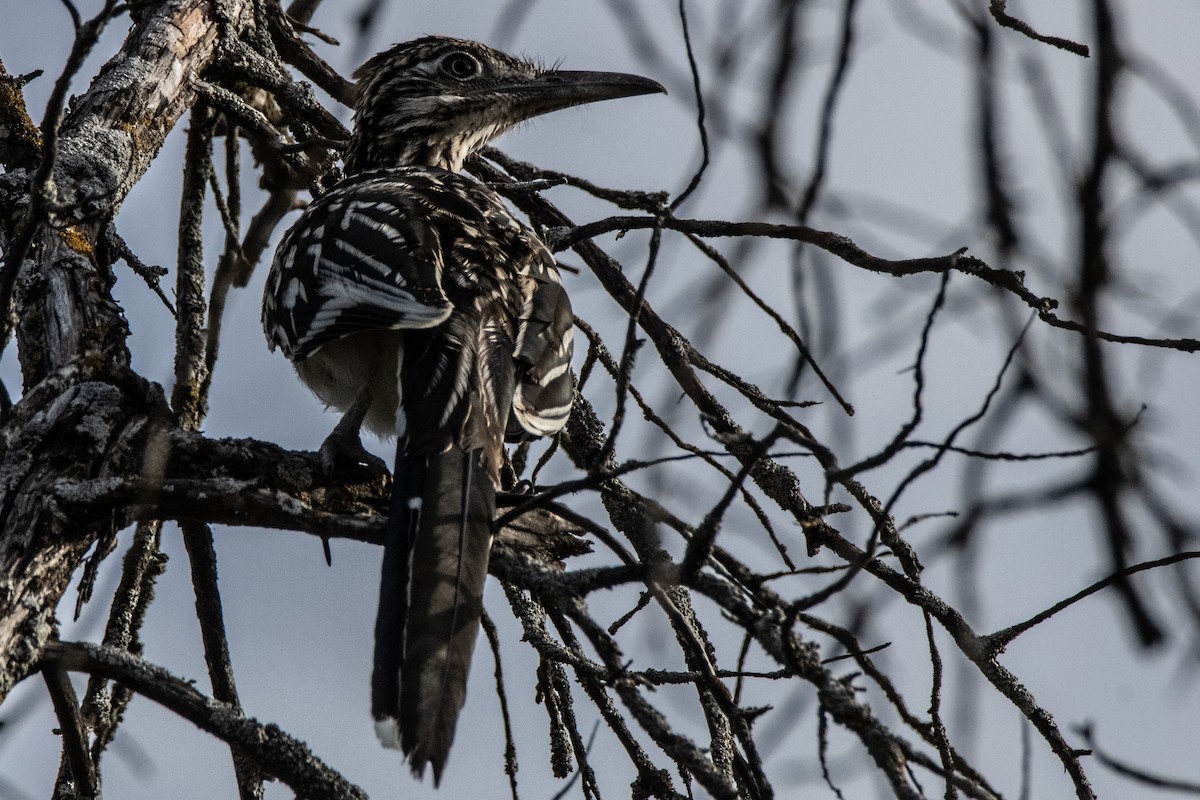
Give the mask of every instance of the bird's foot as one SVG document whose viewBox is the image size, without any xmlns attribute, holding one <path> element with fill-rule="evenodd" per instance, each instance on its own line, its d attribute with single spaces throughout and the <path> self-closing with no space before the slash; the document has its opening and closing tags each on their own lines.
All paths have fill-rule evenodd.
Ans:
<svg viewBox="0 0 1200 800">
<path fill-rule="evenodd" d="M 368 482 L 388 474 L 385 462 L 365 449 L 356 433 L 345 434 L 335 429 L 320 446 L 319 455 L 321 466 L 327 475 L 340 477 L 353 482 Z"/>
</svg>

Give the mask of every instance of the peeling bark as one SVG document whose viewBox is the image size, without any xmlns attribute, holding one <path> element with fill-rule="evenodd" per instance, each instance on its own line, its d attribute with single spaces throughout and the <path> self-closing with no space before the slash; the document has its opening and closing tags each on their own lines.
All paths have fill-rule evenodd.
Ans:
<svg viewBox="0 0 1200 800">
<path fill-rule="evenodd" d="M 13 300 L 19 310 L 16 331 L 26 392 L 0 430 L 0 700 L 29 670 L 53 629 L 53 611 L 81 559 L 100 533 L 126 521 L 118 514 L 101 526 L 80 523 L 53 503 L 51 485 L 64 478 L 85 479 L 116 475 L 142 476 L 146 428 L 166 410 L 161 388 L 128 374 L 127 323 L 110 293 L 113 280 L 98 245 L 109 219 L 144 172 L 194 97 L 188 80 L 213 63 L 221 24 L 235 33 L 248 23 L 248 1 L 174 0 L 144 12 L 121 47 L 67 114 L 54 147 L 41 156 L 56 159 L 48 185 L 30 187 L 44 199 L 46 218 L 25 219 L 24 226 L 35 226 L 25 262 L 5 264 L 5 271 L 17 270 Z"/>
</svg>

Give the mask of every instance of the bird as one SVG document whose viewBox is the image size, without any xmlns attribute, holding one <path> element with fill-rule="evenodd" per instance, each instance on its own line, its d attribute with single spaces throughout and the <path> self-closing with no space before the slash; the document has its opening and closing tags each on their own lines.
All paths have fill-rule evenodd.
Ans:
<svg viewBox="0 0 1200 800">
<path fill-rule="evenodd" d="M 383 465 L 362 446 L 361 429 L 397 439 L 375 629 L 371 700 L 376 732 L 384 746 L 400 749 L 418 779 L 431 764 L 435 785 L 440 783 L 465 697 L 468 671 L 479 628 L 505 442 L 554 434 L 566 424 L 575 391 L 571 371 L 573 312 L 552 253 L 532 229 L 513 214 L 493 189 L 459 172 L 468 158 L 500 134 L 537 115 L 587 103 L 666 91 L 654 80 L 626 73 L 569 71 L 539 65 L 472 41 L 434 35 L 395 45 L 371 58 L 354 74 L 358 89 L 351 136 L 343 152 L 343 179 L 308 205 L 277 246 L 264 291 L 262 322 L 270 350 L 280 350 L 318 400 L 344 413 L 318 450 L 322 467 L 333 473 Z"/>
</svg>

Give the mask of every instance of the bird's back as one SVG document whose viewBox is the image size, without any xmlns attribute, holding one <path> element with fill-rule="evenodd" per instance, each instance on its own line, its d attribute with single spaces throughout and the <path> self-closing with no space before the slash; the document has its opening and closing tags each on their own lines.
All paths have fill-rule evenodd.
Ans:
<svg viewBox="0 0 1200 800">
<path fill-rule="evenodd" d="M 475 180 L 434 167 L 405 166 L 371 171 L 347 178 L 311 204 L 285 236 L 275 256 L 264 299 L 263 322 L 271 346 L 281 348 L 324 402 L 344 410 L 352 399 L 352 389 L 373 376 L 396 371 L 378 369 L 380 360 L 403 361 L 401 386 L 379 386 L 366 425 L 382 435 L 409 434 L 414 451 L 436 453 L 456 438 L 461 446 L 481 445 L 506 425 L 520 365 L 512 364 L 525 310 L 542 285 L 559 285 L 556 263 L 541 241 L 509 212 L 495 192 Z M 355 347 L 355 337 L 374 336 L 371 348 Z M 469 404 L 470 392 L 487 395 Z M 378 333 L 401 330 L 390 339 Z M 471 415 L 483 408 L 492 413 Z"/>
</svg>

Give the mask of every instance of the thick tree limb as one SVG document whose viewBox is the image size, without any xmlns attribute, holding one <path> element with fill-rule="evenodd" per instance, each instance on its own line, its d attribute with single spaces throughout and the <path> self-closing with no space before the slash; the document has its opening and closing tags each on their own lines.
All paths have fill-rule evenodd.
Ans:
<svg viewBox="0 0 1200 800">
<path fill-rule="evenodd" d="M 100 71 L 87 91 L 75 101 L 60 130 L 49 185 L 32 187 L 33 192 L 44 193 L 46 217 L 26 220 L 23 236 L 30 236 L 29 261 L 15 263 L 25 248 L 8 251 L 0 284 L 15 287 L 15 299 L 21 310 L 17 331 L 26 395 L 6 421 L 0 472 L 0 584 L 7 590 L 0 593 L 0 699 L 32 663 L 49 633 L 52 610 L 97 530 L 72 525 L 42 499 L 51 483 L 63 477 L 78 479 L 101 474 L 139 474 L 145 454 L 129 446 L 163 410 L 161 391 L 126 373 L 128 324 L 108 291 L 113 280 L 97 251 L 100 231 L 152 160 L 193 98 L 188 76 L 201 73 L 214 59 L 220 19 L 234 35 L 248 20 L 244 0 L 172 0 L 144 9 L 121 49 Z"/>
</svg>

